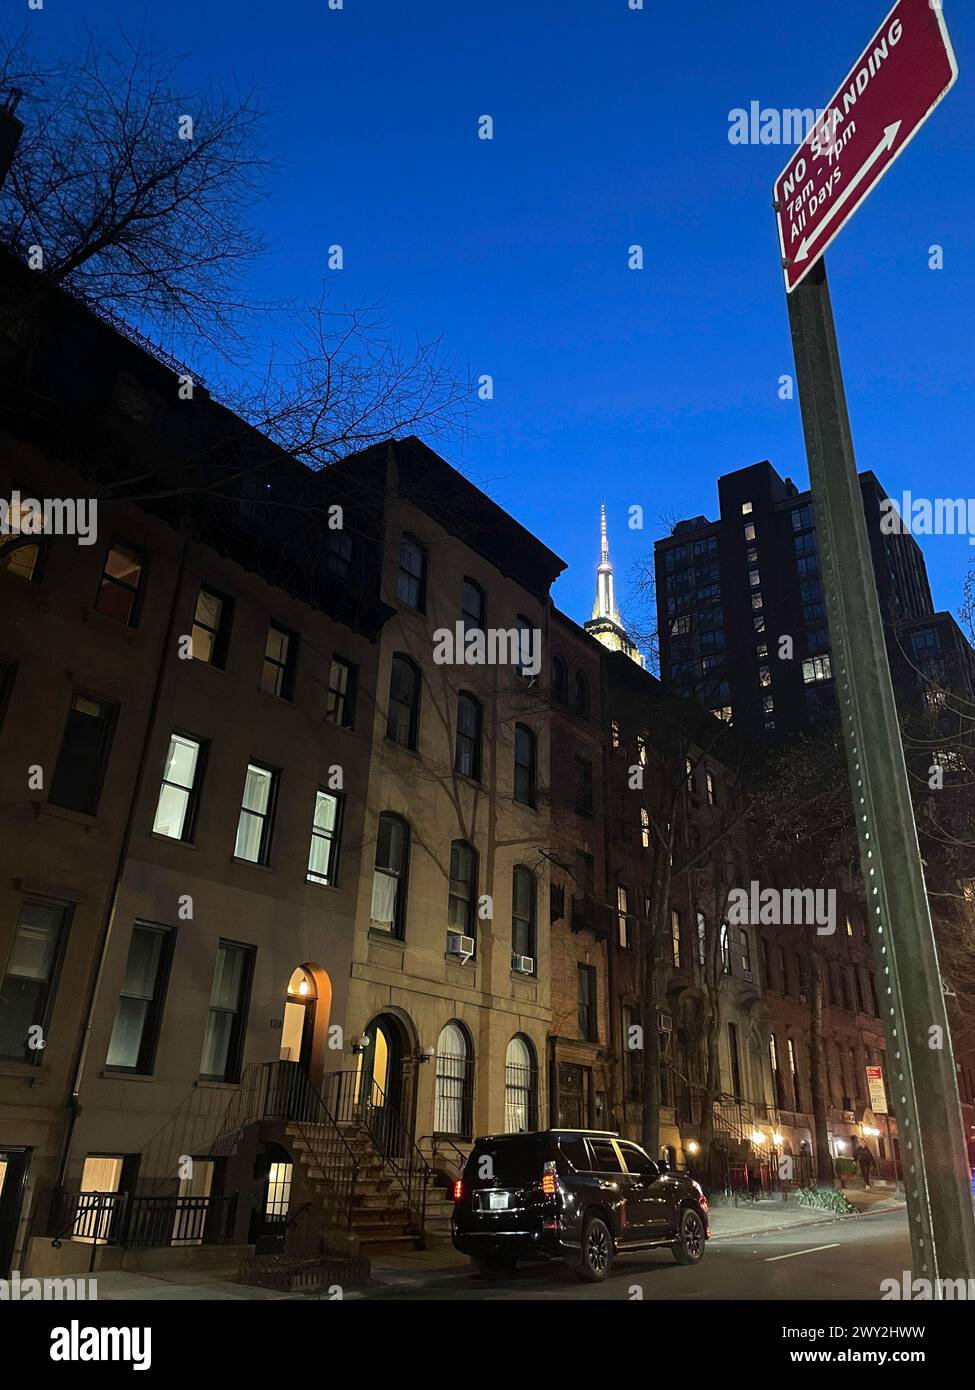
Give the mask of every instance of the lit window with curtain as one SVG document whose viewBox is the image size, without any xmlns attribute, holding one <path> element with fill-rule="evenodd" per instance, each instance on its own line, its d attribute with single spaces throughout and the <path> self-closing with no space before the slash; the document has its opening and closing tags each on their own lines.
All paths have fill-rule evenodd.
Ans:
<svg viewBox="0 0 975 1390">
<path fill-rule="evenodd" d="M 473 1094 L 473 1058 L 467 1032 L 459 1023 L 451 1021 L 443 1028 L 438 1039 L 435 1060 L 435 1098 L 434 1133 L 464 1139 L 472 1138 Z"/>
<path fill-rule="evenodd" d="M 372 929 L 384 931 L 402 940 L 405 929 L 410 831 L 407 822 L 393 813 L 383 813 L 379 818 L 370 916 Z"/>
<path fill-rule="evenodd" d="M 537 1106 L 537 1070 L 534 1051 L 528 1039 L 521 1035 L 515 1035 L 510 1040 L 506 1049 L 505 1066 L 505 1133 L 534 1132 L 538 1127 Z"/>
<path fill-rule="evenodd" d="M 473 937 L 475 932 L 477 883 L 477 856 L 473 848 L 465 841 L 454 841 L 451 846 L 450 857 L 448 900 L 448 928 L 450 932 Z"/>
</svg>

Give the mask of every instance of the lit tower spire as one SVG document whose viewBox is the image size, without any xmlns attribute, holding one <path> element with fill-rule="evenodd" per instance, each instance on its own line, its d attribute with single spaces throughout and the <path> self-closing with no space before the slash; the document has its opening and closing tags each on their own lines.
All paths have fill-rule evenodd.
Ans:
<svg viewBox="0 0 975 1390">
<path fill-rule="evenodd" d="M 591 619 L 584 624 L 585 629 L 610 650 L 621 651 L 642 666 L 643 658 L 624 629 L 616 604 L 614 574 L 610 556 L 605 503 L 601 503 L 600 521 L 600 558 L 597 568 L 596 594 Z"/>
</svg>

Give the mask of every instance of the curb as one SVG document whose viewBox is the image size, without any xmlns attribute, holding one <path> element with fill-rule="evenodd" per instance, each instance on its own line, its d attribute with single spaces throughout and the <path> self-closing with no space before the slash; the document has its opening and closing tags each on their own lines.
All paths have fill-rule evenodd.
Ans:
<svg viewBox="0 0 975 1390">
<path fill-rule="evenodd" d="M 873 1207 L 866 1211 L 841 1214 L 825 1214 L 807 1221 L 795 1222 L 784 1222 L 743 1231 L 712 1234 L 711 1242 L 724 1239 L 745 1238 L 783 1231 L 831 1224 L 870 1215 L 874 1213 L 883 1214 L 906 1209 L 906 1202 L 900 1202 L 895 1204 Z"/>
</svg>

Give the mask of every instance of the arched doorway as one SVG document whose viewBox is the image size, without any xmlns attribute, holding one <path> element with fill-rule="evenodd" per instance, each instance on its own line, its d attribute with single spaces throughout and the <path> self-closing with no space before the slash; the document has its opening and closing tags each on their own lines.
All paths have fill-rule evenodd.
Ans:
<svg viewBox="0 0 975 1390">
<path fill-rule="evenodd" d="M 302 966 L 294 970 L 288 984 L 281 1035 L 280 1060 L 299 1064 L 306 1073 L 310 1071 L 313 1059 L 318 992 L 313 974 Z"/>
<path fill-rule="evenodd" d="M 391 1104 L 395 1109 L 401 1096 L 403 1051 L 401 1030 L 396 1020 L 389 1015 L 379 1015 L 369 1023 L 363 1034 L 365 1046 L 358 1054 L 356 1073 L 355 1102 L 379 1109 Z"/>
</svg>

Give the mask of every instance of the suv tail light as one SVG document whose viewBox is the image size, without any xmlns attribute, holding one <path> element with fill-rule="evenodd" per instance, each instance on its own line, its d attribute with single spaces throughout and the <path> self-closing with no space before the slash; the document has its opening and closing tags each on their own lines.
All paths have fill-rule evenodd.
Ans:
<svg viewBox="0 0 975 1390">
<path fill-rule="evenodd" d="M 549 1160 L 544 1163 L 543 1170 L 543 1176 L 541 1182 L 541 1190 L 543 1194 L 549 1196 L 557 1194 L 556 1165 L 554 1161 Z"/>
<path fill-rule="evenodd" d="M 461 1179 L 455 1181 L 453 1188 L 453 1198 L 455 1202 L 459 1201 L 463 1199 L 463 1183 Z"/>
</svg>

